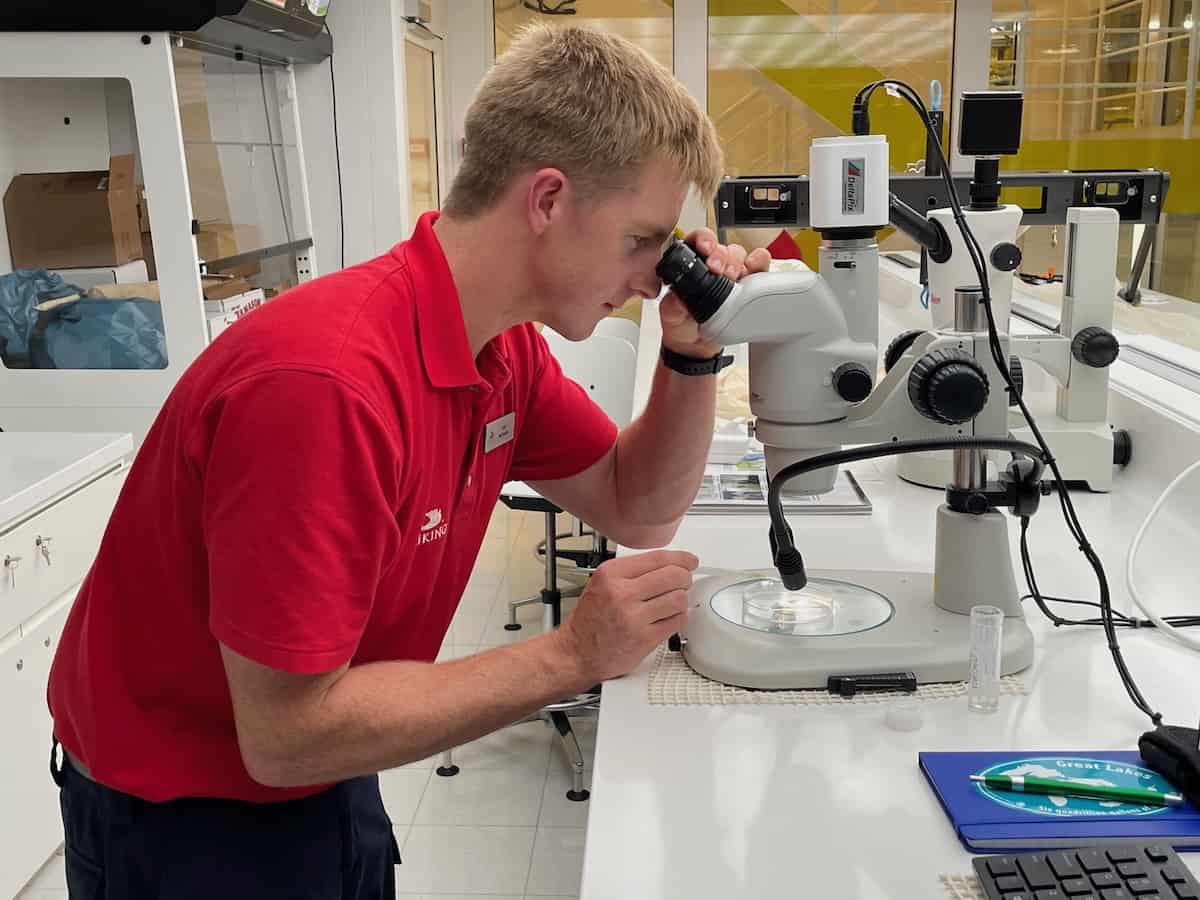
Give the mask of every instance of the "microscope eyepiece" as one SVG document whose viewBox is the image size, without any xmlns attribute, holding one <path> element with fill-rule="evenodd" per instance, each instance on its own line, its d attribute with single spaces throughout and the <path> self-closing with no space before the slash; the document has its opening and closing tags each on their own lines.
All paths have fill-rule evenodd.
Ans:
<svg viewBox="0 0 1200 900">
<path fill-rule="evenodd" d="M 673 239 L 664 253 L 656 268 L 656 275 L 680 297 L 695 320 L 702 324 L 717 312 L 733 289 L 734 283 L 730 279 L 709 270 L 704 259 L 687 243 Z"/>
</svg>

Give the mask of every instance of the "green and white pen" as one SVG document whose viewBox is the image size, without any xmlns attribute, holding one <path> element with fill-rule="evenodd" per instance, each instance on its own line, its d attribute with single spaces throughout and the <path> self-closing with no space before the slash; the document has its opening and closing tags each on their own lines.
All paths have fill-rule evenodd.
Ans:
<svg viewBox="0 0 1200 900">
<path fill-rule="evenodd" d="M 1120 787 L 1088 784 L 1067 780 L 1014 775 L 981 775 L 973 774 L 969 776 L 973 782 L 980 783 L 997 790 L 1035 794 L 1065 796 L 1142 805 L 1175 806 L 1182 804 L 1182 795 L 1134 787 Z"/>
</svg>

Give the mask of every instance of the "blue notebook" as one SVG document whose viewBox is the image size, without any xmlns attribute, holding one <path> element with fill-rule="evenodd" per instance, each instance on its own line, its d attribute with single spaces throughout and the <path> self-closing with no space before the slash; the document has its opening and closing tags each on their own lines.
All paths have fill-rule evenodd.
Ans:
<svg viewBox="0 0 1200 900">
<path fill-rule="evenodd" d="M 1179 850 L 1200 850 L 1200 811 L 1188 803 L 1178 807 L 1145 806 L 1084 799 L 998 791 L 970 780 L 970 774 L 1027 775 L 1171 791 L 1175 788 L 1146 766 L 1137 751 L 1024 752 L 920 752 L 919 764 L 966 849 L 977 851 L 1010 851 L 1078 847 L 1132 839 L 1159 840 Z"/>
</svg>

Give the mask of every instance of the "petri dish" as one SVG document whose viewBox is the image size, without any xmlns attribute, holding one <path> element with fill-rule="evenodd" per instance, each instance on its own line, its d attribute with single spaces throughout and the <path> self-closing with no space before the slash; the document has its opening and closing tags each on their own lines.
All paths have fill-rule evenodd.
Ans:
<svg viewBox="0 0 1200 900">
<path fill-rule="evenodd" d="M 890 620 L 894 614 L 894 607 L 884 595 L 863 586 L 831 579 L 811 578 L 805 588 L 799 591 L 789 591 L 778 578 L 755 578 L 735 583 L 715 593 L 710 602 L 713 612 L 726 621 L 759 632 L 789 636 L 832 636 L 852 634 L 876 628 Z"/>
</svg>

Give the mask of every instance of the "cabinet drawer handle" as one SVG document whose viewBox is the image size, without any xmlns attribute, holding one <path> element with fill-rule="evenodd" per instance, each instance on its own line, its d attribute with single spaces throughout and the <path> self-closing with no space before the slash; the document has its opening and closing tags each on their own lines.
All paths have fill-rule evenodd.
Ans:
<svg viewBox="0 0 1200 900">
<path fill-rule="evenodd" d="M 51 565 L 50 545 L 53 539 L 50 537 L 45 537 L 38 535 L 35 540 L 35 545 L 40 551 L 47 565 Z"/>
</svg>

